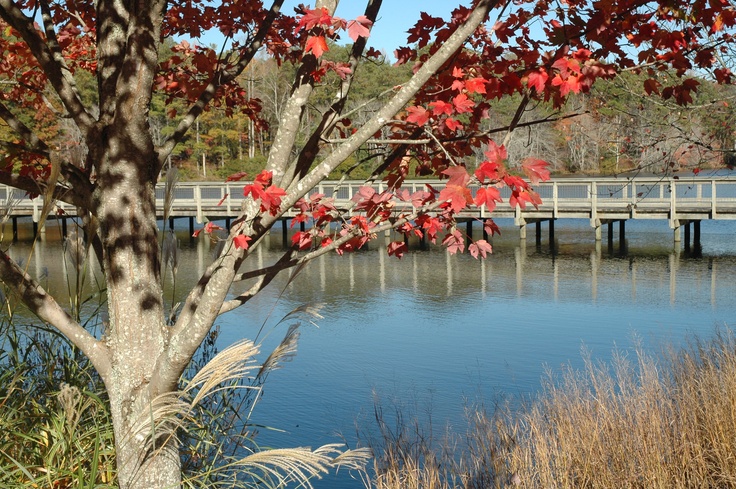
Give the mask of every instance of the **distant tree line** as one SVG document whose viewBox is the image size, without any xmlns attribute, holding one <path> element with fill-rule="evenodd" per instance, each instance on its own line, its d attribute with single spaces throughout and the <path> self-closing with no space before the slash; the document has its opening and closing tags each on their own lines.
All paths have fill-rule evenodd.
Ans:
<svg viewBox="0 0 736 489">
<path fill-rule="evenodd" d="M 613 174 L 630 171 L 660 172 L 729 166 L 735 162 L 736 87 L 700 78 L 700 85 L 686 105 L 680 105 L 674 96 L 666 98 L 651 95 L 665 93 L 669 82 L 674 83 L 677 78 L 663 71 L 657 84 L 643 84 L 644 75 L 627 73 L 612 80 L 600 80 L 588 94 L 572 95 L 564 107 L 556 110 L 549 104 L 541 103 L 525 108 L 519 126 L 507 144 L 511 166 L 529 157 L 544 158 L 558 174 Z M 274 59 L 263 56 L 253 61 L 241 76 L 244 100 L 262 110 L 244 110 L 240 107 L 213 106 L 199 118 L 194 128 L 170 156 L 167 164 L 179 167 L 181 178 L 191 180 L 210 179 L 219 180 L 243 171 L 252 177 L 262 171 L 284 105 L 288 99 L 296 70 L 292 64 L 279 65 Z M 338 128 L 344 137 L 370 117 L 401 84 L 411 76 L 412 65 L 394 65 L 385 58 L 362 64 L 353 84 L 346 111 L 352 118 L 351 125 Z M 42 134 L 59 145 L 70 161 L 83 161 L 86 150 L 74 126 L 59 116 L 56 103 L 50 95 L 46 101 L 46 110 L 29 109 L 23 112 L 25 119 L 43 128 Z M 332 178 L 366 179 L 390 149 L 387 145 L 369 142 L 332 174 Z M 332 101 L 330 97 L 341 81 L 338 70 L 325 71 L 303 121 L 300 136 L 302 145 Z M 161 142 L 175 130 L 172 111 L 183 108 L 182 102 L 157 92 L 154 97 L 150 113 L 150 127 L 155 142 Z M 491 101 L 487 128 L 497 128 L 514 116 L 519 104 L 513 97 Z M 80 71 L 76 76 L 81 95 L 94 104 L 97 83 L 88 72 Z M 347 59 L 350 47 L 333 45 L 323 57 L 337 64 Z M 27 101 L 13 97 L 13 88 L 5 88 L 4 99 L 15 109 L 22 108 Z M 0 136 L 5 137 L 12 131 L 0 121 Z M 470 169 L 484 157 L 480 151 L 474 161 L 465 160 Z M 5 161 L 13 162 L 12 148 L 6 148 Z M 411 177 L 422 177 L 421 168 L 415 167 Z M 162 56 L 173 56 L 171 42 Z M 390 134 L 376 136 L 377 141 Z"/>
</svg>

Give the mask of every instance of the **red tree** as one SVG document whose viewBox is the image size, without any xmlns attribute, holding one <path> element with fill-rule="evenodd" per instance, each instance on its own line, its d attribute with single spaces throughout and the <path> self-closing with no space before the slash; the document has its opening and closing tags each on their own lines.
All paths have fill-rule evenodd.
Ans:
<svg viewBox="0 0 736 489">
<path fill-rule="evenodd" d="M 114 423 L 120 488 L 179 487 L 180 481 L 179 449 L 161 408 L 175 394 L 181 374 L 219 315 L 245 305 L 281 271 L 299 266 L 324 253 L 356 250 L 378 232 L 389 229 L 441 240 L 451 252 L 462 251 L 465 241 L 455 226 L 455 215 L 469 205 L 494 206 L 500 199 L 498 187 L 510 187 L 512 206 L 539 202 L 530 184 L 505 168 L 505 147 L 489 143 L 491 133 L 512 133 L 528 105 L 540 99 L 561 106 L 568 94 L 588 91 L 596 79 L 613 77 L 624 69 L 648 73 L 647 91 L 657 93 L 657 70 L 675 70 L 682 82 L 660 93 L 686 104 L 697 84 L 692 74 L 711 75 L 721 83 L 731 83 L 732 73 L 719 63 L 719 53 L 729 48 L 736 12 L 728 0 L 596 0 L 536 1 L 478 0 L 442 19 L 423 14 L 396 58 L 414 66 L 414 75 L 391 93 L 379 111 L 361 127 L 351 128 L 342 111 L 361 63 L 375 52 L 366 46 L 371 26 L 379 18 L 380 0 L 369 1 L 364 15 L 348 22 L 334 15 L 337 0 L 323 0 L 290 16 L 281 12 L 282 0 L 263 6 L 260 1 L 195 2 L 180 0 L 112 1 L 0 0 L 2 21 L 0 116 L 14 133 L 2 141 L 6 157 L 0 182 L 76 206 L 84 217 L 86 234 L 105 272 L 109 324 L 102 338 L 91 335 L 32 277 L 0 251 L 0 277 L 38 317 L 67 337 L 87 355 L 106 384 Z M 169 325 L 164 309 L 154 189 L 166 159 L 206 108 L 215 104 L 256 117 L 258 104 L 248 99 L 236 80 L 262 47 L 281 62 L 296 63 L 297 74 L 268 157 L 267 170 L 245 187 L 246 201 L 221 254 L 186 297 L 176 321 Z M 328 174 L 366 142 L 384 145 L 387 151 L 373 174 L 388 181 L 392 190 L 379 195 L 367 189 L 358 195 L 352 218 L 346 218 L 324 198 L 306 196 Z M 298 207 L 314 226 L 295 237 L 294 248 L 268 267 L 245 275 L 237 272 L 251 251 L 286 210 Z M 69 161 L 52 140 L 45 140 L 26 110 L 44 106 L 73 122 L 87 148 L 82 162 Z M 342 78 L 333 102 L 306 143 L 297 148 L 295 138 L 315 84 L 331 70 Z M 178 124 L 175 132 L 158 147 L 152 140 L 147 113 L 155 90 L 186 102 L 186 113 L 171 114 Z M 220 51 L 180 42 L 169 59 L 160 62 L 162 40 L 185 35 L 197 37 L 210 28 L 221 31 L 229 47 Z M 416 172 L 448 178 L 446 187 L 407 195 L 398 189 L 409 171 L 410 157 L 419 162 Z M 495 100 L 512 95 L 521 96 L 516 116 L 504 127 L 487 127 L 483 121 Z M 344 63 L 324 62 L 321 56 L 340 35 L 355 41 Z M 95 102 L 85 101 L 79 93 L 77 73 L 92 72 L 97 82 Z M 533 159 L 522 166 L 533 183 L 549 176 L 542 162 Z M 472 174 L 465 169 L 464 160 L 480 147 L 487 157 Z M 249 290 L 236 298 L 226 296 L 233 281 L 252 280 Z M 469 252 L 485 256 L 491 246 L 476 240 Z M 412 204 L 397 214 L 391 196 Z M 395 242 L 387 250 L 400 257 L 405 247 Z M 483 190 L 473 198 L 467 187 L 479 183 Z M 336 140 L 337 128 L 348 136 Z"/>
</svg>

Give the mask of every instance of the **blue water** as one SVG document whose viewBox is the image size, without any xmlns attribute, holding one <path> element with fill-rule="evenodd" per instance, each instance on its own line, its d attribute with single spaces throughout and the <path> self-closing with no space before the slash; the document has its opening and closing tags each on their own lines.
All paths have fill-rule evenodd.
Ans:
<svg viewBox="0 0 736 489">
<path fill-rule="evenodd" d="M 614 349 L 630 350 L 638 343 L 653 352 L 670 344 L 679 345 L 690 335 L 710 336 L 716 326 L 734 323 L 736 287 L 736 225 L 725 222 L 703 222 L 702 257 L 694 258 L 674 245 L 672 232 L 664 222 L 628 222 L 626 254 L 620 253 L 617 235 L 610 250 L 606 238 L 596 247 L 593 232 L 585 222 L 570 221 L 556 227 L 556 246 L 550 250 L 545 228 L 541 246 L 536 248 L 532 228 L 526 246 L 521 246 L 516 232 L 507 222 L 504 237 L 494 240 L 495 254 L 483 263 L 467 255 L 449 256 L 443 250 L 413 251 L 399 261 L 375 250 L 342 257 L 331 255 L 315 261 L 285 289 L 275 288 L 259 298 L 248 310 L 222 319 L 223 341 L 251 335 L 265 322 L 267 329 L 288 311 L 304 303 L 325 304 L 318 325 L 303 324 L 299 351 L 294 361 L 271 376 L 252 420 L 284 431 L 262 431 L 260 442 L 272 446 L 316 445 L 340 441 L 356 444 L 356 431 L 371 431 L 375 399 L 390 410 L 399 405 L 419 414 L 441 431 L 448 425 L 460 432 L 465 431 L 464 408 L 477 401 L 491 402 L 501 396 L 529 397 L 539 390 L 543 375 L 564 365 L 582 366 L 582 348 L 591 352 L 594 359 L 607 360 Z M 316 487 L 363 487 L 344 474 L 320 481 Z M 286 330 L 282 324 L 267 337 L 266 345 L 273 346 Z M 262 252 L 261 259 L 266 261 L 273 252 Z"/>
<path fill-rule="evenodd" d="M 501 396 L 527 399 L 539 390 L 545 370 L 558 371 L 561 365 L 581 366 L 583 347 L 597 360 L 607 360 L 615 347 L 628 351 L 638 342 L 652 353 L 667 345 L 680 345 L 693 333 L 707 338 L 716 327 L 736 323 L 736 222 L 702 222 L 702 256 L 696 258 L 673 243 L 673 234 L 664 221 L 628 221 L 625 248 L 621 249 L 616 224 L 611 249 L 605 234 L 597 245 L 587 220 L 556 222 L 554 247 L 549 244 L 546 224 L 538 248 L 531 226 L 524 246 L 511 221 L 501 221 L 502 236 L 493 239 L 494 254 L 483 262 L 466 255 L 450 256 L 438 247 L 425 252 L 414 249 L 399 261 L 376 248 L 346 256 L 328 255 L 310 264 L 288 285 L 284 276 L 244 307 L 221 318 L 221 345 L 260 333 L 266 355 L 284 335 L 288 326 L 277 322 L 290 311 L 303 304 L 322 304 L 322 320 L 302 322 L 298 356 L 268 378 L 263 397 L 250 421 L 273 429 L 261 429 L 257 441 L 266 447 L 311 446 L 344 441 L 353 447 L 358 441 L 357 433 L 374 431 L 373 410 L 376 400 L 390 412 L 396 406 L 418 415 L 441 433 L 447 425 L 458 432 L 465 431 L 464 409 L 476 401 L 491 402 Z M 24 242 L 11 247 L 10 254 L 27 262 L 30 273 L 47 283 L 63 275 L 59 261 L 42 259 L 59 255 L 59 243 L 38 241 L 33 256 Z M 204 239 L 190 245 L 184 233 L 178 289 L 182 295 L 213 257 Z M 255 252 L 245 267 L 259 268 L 280 256 L 280 229 L 269 247 Z M 317 481 L 316 488 L 361 488 L 363 484 L 345 472 Z M 49 289 L 64 290 L 64 286 L 50 284 Z"/>
</svg>

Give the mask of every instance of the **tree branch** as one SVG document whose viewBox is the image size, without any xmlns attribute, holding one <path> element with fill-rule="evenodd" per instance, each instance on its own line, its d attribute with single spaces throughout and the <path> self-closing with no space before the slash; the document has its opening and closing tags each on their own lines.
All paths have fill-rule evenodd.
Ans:
<svg viewBox="0 0 736 489">
<path fill-rule="evenodd" d="M 96 28 L 98 41 L 97 46 L 97 78 L 99 101 L 100 120 L 105 125 L 110 123 L 115 112 L 117 95 L 116 89 L 119 77 L 122 70 L 128 33 L 128 25 L 130 21 L 130 12 L 125 10 L 126 2 L 120 2 L 113 0 L 98 0 L 97 5 Z"/>
<path fill-rule="evenodd" d="M 397 113 L 413 98 L 416 93 L 449 58 L 463 45 L 465 41 L 486 18 L 489 12 L 496 4 L 496 0 L 480 0 L 468 17 L 436 52 L 421 66 L 407 83 L 370 119 L 338 148 L 329 155 L 306 176 L 299 181 L 298 187 L 303 192 L 290 192 L 282 203 L 282 209 L 287 209 L 293 206 L 300 197 L 309 189 L 314 187 L 350 155 L 369 139 L 389 120 Z"/>
<path fill-rule="evenodd" d="M 320 122 L 301 151 L 295 165 L 286 173 L 281 181 L 281 186 L 287 188 L 297 179 L 305 176 L 318 154 L 322 143 L 333 131 L 346 103 L 361 58 L 368 39 L 360 36 L 353 45 L 349 60 L 350 74 L 345 77 L 335 95 L 333 102 L 328 110 L 324 113 Z M 364 14 L 370 21 L 374 23 L 378 15 L 383 0 L 370 0 Z"/>
<path fill-rule="evenodd" d="M 225 252 L 207 270 L 186 300 L 183 311 L 172 330 L 167 349 L 158 360 L 150 386 L 152 395 L 174 387 L 182 371 L 208 331 L 221 308 L 240 264 L 244 258 L 244 252 L 232 246 L 232 238 L 240 234 L 260 239 L 286 209 L 291 208 L 297 200 L 301 198 L 379 129 L 400 110 L 447 60 L 463 45 L 465 41 L 486 18 L 489 11 L 495 4 L 495 0 L 481 0 L 468 17 L 438 50 L 376 115 L 351 138 L 302 179 L 299 185 L 282 199 L 281 210 L 276 216 L 260 212 L 259 204 L 251 199 L 244 201 L 243 217 L 232 227 Z M 280 168 L 281 160 L 285 161 L 292 148 L 284 146 L 280 149 L 281 155 L 276 160 L 276 169 Z M 298 117 L 297 112 L 282 116 L 280 128 L 290 126 L 291 118 Z M 283 135 L 285 141 L 293 141 L 294 134 Z M 274 168 L 275 162 L 270 159 L 267 168 Z M 274 153 L 275 145 L 271 150 L 271 157 Z M 316 253 L 326 252 L 319 249 Z"/>
<path fill-rule="evenodd" d="M 110 369 L 110 359 L 107 346 L 95 338 L 65 311 L 59 305 L 40 285 L 4 253 L 0 250 L 0 280 L 13 291 L 32 312 L 42 320 L 50 324 L 66 337 L 88 357 L 104 381 Z"/>
</svg>

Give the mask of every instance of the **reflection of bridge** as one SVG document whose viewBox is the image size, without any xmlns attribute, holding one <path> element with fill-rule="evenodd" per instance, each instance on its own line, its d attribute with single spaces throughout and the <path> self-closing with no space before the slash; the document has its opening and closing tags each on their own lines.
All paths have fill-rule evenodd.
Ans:
<svg viewBox="0 0 736 489">
<path fill-rule="evenodd" d="M 711 219 L 736 219 L 736 180 L 725 177 L 705 178 L 637 178 L 561 178 L 539 184 L 536 189 L 544 202 L 538 208 L 528 205 L 526 209 L 513 209 L 507 204 L 500 204 L 491 214 L 484 207 L 465 210 L 459 215 L 459 219 L 469 221 L 468 230 L 472 232 L 472 221 L 492 217 L 513 218 L 516 225 L 520 227 L 522 239 L 526 237 L 526 224 L 535 223 L 537 240 L 539 242 L 542 222 L 549 222 L 550 242 L 554 242 L 554 220 L 564 218 L 586 218 L 595 230 L 596 241 L 601 239 L 603 225 L 608 225 L 608 240 L 612 240 L 613 223 L 619 222 L 619 238 L 623 243 L 626 219 L 667 219 L 674 232 L 675 242 L 682 240 L 680 230 L 684 225 L 686 245 L 690 243 L 690 224 L 693 224 L 695 244 L 699 243 L 700 221 Z M 194 220 L 202 222 L 206 219 L 230 219 L 238 215 L 243 197 L 243 182 L 228 183 L 188 182 L 177 185 L 171 216 L 175 218 L 188 217 L 190 229 L 194 228 Z M 30 199 L 22 193 L 9 187 L 0 186 L 0 204 L 5 202 L 16 230 L 16 217 L 31 216 L 37 223 L 43 202 L 41 198 Z M 363 184 L 356 181 L 339 182 L 325 181 L 313 191 L 334 197 L 338 208 L 347 206 L 351 198 Z M 439 187 L 442 182 L 414 180 L 405 182 L 403 188 L 411 192 L 425 189 L 426 182 Z M 73 216 L 77 213 L 74 207 L 60 203 L 57 208 L 66 216 Z M 157 189 L 159 209 L 163 208 L 163 186 Z M 509 198 L 508 188 L 500 191 L 505 201 Z M 378 191 L 385 190 L 385 185 L 378 183 L 373 186 Z M 408 204 L 396 201 L 396 210 Z"/>
</svg>

